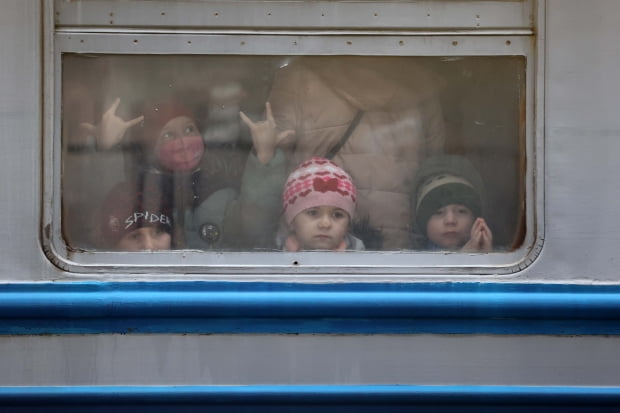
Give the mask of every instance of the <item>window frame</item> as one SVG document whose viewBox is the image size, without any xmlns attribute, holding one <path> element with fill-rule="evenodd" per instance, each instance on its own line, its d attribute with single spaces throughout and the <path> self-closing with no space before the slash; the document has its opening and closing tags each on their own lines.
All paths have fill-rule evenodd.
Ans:
<svg viewBox="0 0 620 413">
<path fill-rule="evenodd" d="M 340 30 L 333 21 L 312 25 L 311 19 L 299 17 L 288 24 L 303 27 L 272 27 L 262 23 L 229 29 L 219 20 L 208 28 L 199 28 L 193 22 L 187 30 L 171 29 L 161 22 L 136 29 L 127 26 L 147 19 L 139 13 L 124 13 L 126 7 L 163 10 L 160 15 L 169 15 L 176 7 L 164 1 L 150 2 L 107 2 L 98 0 L 85 2 L 56 2 L 55 7 L 47 6 L 48 25 L 44 79 L 54 79 L 53 84 L 46 84 L 45 117 L 45 135 L 53 138 L 45 139 L 43 248 L 51 261 L 65 271 L 90 279 L 113 278 L 128 273 L 148 279 L 186 279 L 189 273 L 192 279 L 210 279 L 284 281 L 330 281 L 338 274 L 346 274 L 347 281 L 406 281 L 429 276 L 436 280 L 446 277 L 468 280 L 490 275 L 511 278 L 534 261 L 542 249 L 544 237 L 543 148 L 542 127 L 544 100 L 541 84 L 542 74 L 542 42 L 536 38 L 531 27 L 514 28 L 503 13 L 490 14 L 488 22 L 482 23 L 479 15 L 471 21 L 462 21 L 457 28 L 441 29 L 425 20 L 418 28 L 396 29 L 394 23 L 381 22 L 369 28 L 351 27 Z M 321 252 L 230 252 L 181 250 L 157 252 L 131 252 L 73 251 L 63 242 L 61 212 L 61 129 L 60 122 L 62 53 L 165 54 L 241 54 L 247 49 L 252 49 L 250 55 L 319 54 L 327 49 L 330 54 L 412 56 L 522 56 L 526 58 L 525 155 L 527 162 L 525 181 L 525 239 L 516 251 L 473 254 L 409 251 L 405 252 L 371 251 L 336 254 Z M 203 15 L 208 16 L 211 10 L 228 10 L 218 15 L 229 15 L 229 7 L 241 9 L 248 13 L 269 13 L 270 4 L 240 1 L 228 2 L 180 2 L 186 11 L 199 6 L 209 9 Z M 445 21 L 456 24 L 458 15 L 469 9 L 497 4 L 483 1 L 466 2 L 455 0 L 456 8 L 450 8 Z M 349 4 L 342 2 L 302 3 L 295 6 L 315 10 L 317 4 L 330 15 Z M 384 10 L 395 19 L 397 15 L 389 6 L 414 7 L 415 3 L 369 2 L 381 14 Z M 535 8 L 531 2 L 505 2 L 504 7 Z M 533 23 L 520 14 L 517 20 L 522 24 Z M 537 25 L 541 24 L 541 6 L 537 5 Z M 108 27 L 103 27 L 105 18 L 115 16 Z M 278 1 L 277 6 L 295 7 L 286 1 Z M 132 16 L 133 20 L 119 20 L 120 16 Z M 389 255 L 390 265 L 383 264 Z M 97 19 L 90 21 L 91 12 Z"/>
</svg>

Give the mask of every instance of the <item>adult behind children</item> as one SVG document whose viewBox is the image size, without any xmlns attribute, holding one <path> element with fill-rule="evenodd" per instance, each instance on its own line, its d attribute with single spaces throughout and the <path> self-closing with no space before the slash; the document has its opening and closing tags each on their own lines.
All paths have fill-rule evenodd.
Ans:
<svg viewBox="0 0 620 413">
<path fill-rule="evenodd" d="M 287 251 L 318 250 L 336 251 L 355 250 L 364 250 L 364 243 L 350 233 L 352 221 L 355 215 L 355 209 L 357 193 L 356 188 L 349 174 L 330 160 L 324 158 L 314 157 L 299 165 L 289 176 L 284 187 L 282 198 L 283 212 L 288 231 L 282 247 Z"/>
<path fill-rule="evenodd" d="M 493 247 L 492 233 L 483 217 L 484 206 L 486 199 L 484 185 L 481 177 L 473 165 L 465 158 L 454 155 L 444 155 L 431 158 L 422 166 L 416 178 L 412 199 L 412 207 L 415 211 L 415 220 L 413 227 L 418 238 L 412 237 L 416 248 L 435 250 L 444 250 L 468 252 L 490 252 Z"/>
<path fill-rule="evenodd" d="M 295 130 L 295 137 L 283 147 L 289 151 L 292 167 L 313 156 L 320 156 L 332 159 L 352 176 L 358 188 L 357 214 L 361 218 L 368 218 L 370 227 L 382 230 L 384 242 L 375 249 L 396 250 L 408 248 L 412 212 L 409 203 L 413 179 L 420 164 L 426 157 L 442 152 L 445 139 L 445 126 L 438 98 L 438 78 L 409 59 L 331 56 L 327 57 L 304 57 L 296 59 L 276 72 L 269 100 L 273 106 L 275 120 L 279 128 Z"/>
<path fill-rule="evenodd" d="M 171 248 L 171 236 L 173 228 L 173 220 L 170 207 L 166 200 L 143 192 L 130 183 L 126 182 L 117 185 L 108 194 L 100 210 L 100 222 L 98 238 L 101 248 L 110 250 L 125 251 L 158 250 L 167 250 Z"/>
</svg>

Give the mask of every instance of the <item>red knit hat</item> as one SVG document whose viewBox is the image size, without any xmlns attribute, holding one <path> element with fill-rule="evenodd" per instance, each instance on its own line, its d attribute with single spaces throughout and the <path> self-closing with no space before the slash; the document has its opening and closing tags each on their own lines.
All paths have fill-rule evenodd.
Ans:
<svg viewBox="0 0 620 413">
<path fill-rule="evenodd" d="M 153 145 L 156 143 L 162 128 L 172 119 L 183 116 L 193 120 L 195 123 L 195 118 L 193 112 L 186 106 L 182 103 L 174 100 L 170 100 L 147 104 L 144 111 L 144 126 L 142 136 L 142 140 L 144 143 Z"/>
<path fill-rule="evenodd" d="M 114 248 L 125 235 L 137 229 L 144 227 L 160 227 L 168 232 L 172 233 L 172 220 L 171 209 L 166 201 L 160 195 L 149 196 L 128 183 L 120 183 L 112 189 L 104 201 L 101 211 L 101 234 L 106 248 Z"/>
<path fill-rule="evenodd" d="M 325 158 L 313 157 L 299 165 L 289 176 L 285 185 L 283 195 L 283 210 L 286 221 L 289 225 L 297 215 L 305 209 L 320 206 L 333 206 L 345 210 L 352 219 L 355 211 L 356 197 L 356 188 L 349 174 L 333 162 Z"/>
</svg>

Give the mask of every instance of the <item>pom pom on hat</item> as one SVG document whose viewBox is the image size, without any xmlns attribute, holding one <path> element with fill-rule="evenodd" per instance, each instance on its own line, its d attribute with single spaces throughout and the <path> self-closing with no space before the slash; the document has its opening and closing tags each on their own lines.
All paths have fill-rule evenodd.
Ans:
<svg viewBox="0 0 620 413">
<path fill-rule="evenodd" d="M 347 212 L 352 219 L 354 215 L 357 193 L 356 188 L 350 175 L 333 162 L 325 158 L 313 157 L 299 165 L 289 176 L 284 187 L 283 198 L 283 210 L 286 221 L 289 225 L 299 213 L 306 209 L 321 206 L 332 206 L 340 208 Z"/>
<path fill-rule="evenodd" d="M 167 202 L 159 196 L 149 196 L 127 183 L 121 183 L 113 188 L 107 196 L 101 209 L 101 216 L 100 228 L 105 248 L 114 248 L 124 236 L 137 229 L 150 226 L 163 228 L 167 232 L 172 233 L 172 211 Z"/>
</svg>

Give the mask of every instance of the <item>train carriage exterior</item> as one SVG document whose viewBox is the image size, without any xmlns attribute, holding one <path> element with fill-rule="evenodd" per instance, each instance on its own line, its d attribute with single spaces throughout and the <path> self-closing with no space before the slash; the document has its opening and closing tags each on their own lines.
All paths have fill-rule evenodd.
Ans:
<svg viewBox="0 0 620 413">
<path fill-rule="evenodd" d="M 418 1 L 4 0 L 0 6 L 0 113 L 3 240 L 0 281 L 0 401 L 1 411 L 250 411 L 460 411 L 616 411 L 620 405 L 619 347 L 620 295 L 617 246 L 620 242 L 617 187 L 620 122 L 616 112 L 620 4 L 612 0 L 434 0 Z M 280 122 L 277 91 L 284 73 L 304 65 L 325 78 L 334 75 L 333 90 L 344 90 L 354 79 L 379 79 L 348 90 L 374 103 L 396 82 L 392 105 L 403 90 L 430 91 L 442 110 L 442 151 L 467 156 L 479 170 L 486 184 L 495 248 L 482 254 L 372 245 L 365 252 L 284 252 L 274 249 L 213 247 L 213 232 L 202 233 L 208 249 L 179 243 L 170 251 L 126 252 L 98 246 L 99 205 L 133 165 L 135 144 L 105 151 L 85 132 L 119 96 L 118 114 L 133 118 L 141 101 L 171 90 L 191 102 L 206 143 L 250 153 L 250 133 L 237 116 L 240 110 L 259 120 L 269 99 Z M 361 128 L 343 145 L 337 163 L 354 150 Z M 419 99 L 406 95 L 401 113 L 418 113 Z M 289 106 L 302 107 L 316 89 L 307 89 Z M 313 116 L 300 119 L 297 137 Z M 405 128 L 431 128 L 404 120 Z M 239 142 L 214 142 L 233 135 Z M 367 120 L 381 116 L 366 108 Z M 375 212 L 360 200 L 358 208 Z M 397 125 L 385 135 L 396 136 Z"/>
</svg>

